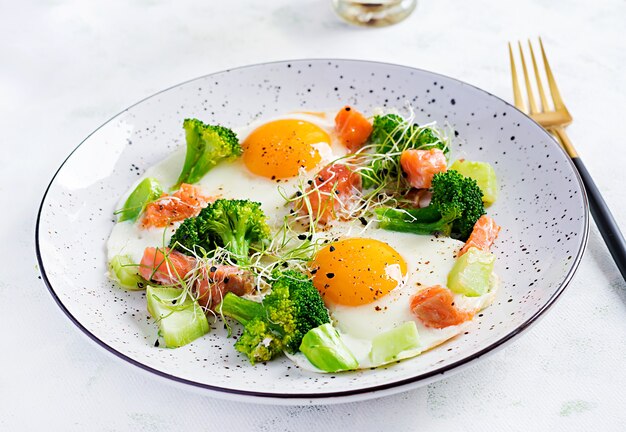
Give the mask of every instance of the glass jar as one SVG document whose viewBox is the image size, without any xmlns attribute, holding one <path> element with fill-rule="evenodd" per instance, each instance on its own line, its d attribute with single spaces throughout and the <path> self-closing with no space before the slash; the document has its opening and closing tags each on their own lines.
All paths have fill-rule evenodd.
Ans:
<svg viewBox="0 0 626 432">
<path fill-rule="evenodd" d="M 410 15 L 416 7 L 417 0 L 332 0 L 333 6 L 337 14 L 346 21 L 352 24 L 363 26 L 376 27 L 388 26 L 400 22 Z"/>
</svg>

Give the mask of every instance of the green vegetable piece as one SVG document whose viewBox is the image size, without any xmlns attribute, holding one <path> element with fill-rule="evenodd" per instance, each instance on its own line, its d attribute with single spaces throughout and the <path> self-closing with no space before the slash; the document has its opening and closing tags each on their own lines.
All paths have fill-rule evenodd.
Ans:
<svg viewBox="0 0 626 432">
<path fill-rule="evenodd" d="M 159 333 L 163 337 L 168 348 L 176 348 L 187 344 L 209 332 L 209 325 L 203 310 L 196 301 L 187 294 L 183 294 L 183 290 L 176 288 L 148 286 L 146 294 L 148 311 L 157 322 L 159 327 Z"/>
<path fill-rule="evenodd" d="M 272 291 L 264 297 L 262 303 L 240 297 L 230 293 L 226 294 L 217 311 L 227 317 L 235 319 L 243 325 L 245 329 L 234 346 L 238 351 L 246 355 L 253 364 L 259 362 L 270 360 L 283 351 L 294 353 L 298 351 L 304 335 L 314 328 L 330 322 L 330 317 L 321 296 L 307 275 L 293 270 L 273 272 Z"/>
<path fill-rule="evenodd" d="M 111 277 L 115 280 L 124 288 L 130 290 L 141 290 L 145 289 L 147 282 L 138 273 L 139 268 L 138 264 L 134 263 L 130 257 L 126 255 L 115 255 L 109 264 Z"/>
<path fill-rule="evenodd" d="M 412 349 L 418 348 L 420 344 L 419 336 L 415 322 L 408 321 L 403 324 L 393 329 L 377 335 L 372 341 L 372 347 L 369 355 L 371 360 L 374 365 L 380 365 L 395 360 L 401 352 Z"/>
<path fill-rule="evenodd" d="M 411 210 L 397 209 L 383 207 L 375 210 L 379 223 L 379 227 L 386 230 L 411 233 L 421 235 L 427 235 L 431 234 L 447 236 L 451 236 L 452 224 L 461 212 L 454 209 L 443 215 L 439 215 L 439 219 L 435 221 L 431 221 L 426 217 L 433 213 L 438 215 L 438 212 L 431 212 L 432 208 L 416 209 L 419 210 L 428 210 L 428 212 L 412 212 Z"/>
<path fill-rule="evenodd" d="M 208 125 L 197 119 L 185 119 L 183 125 L 186 135 L 186 142 L 187 148 L 185 160 L 182 171 L 178 179 L 176 185 L 172 188 L 176 189 L 183 183 L 195 183 L 201 179 L 206 173 L 222 161 L 233 160 L 242 154 L 242 149 L 235 133 L 231 130 L 225 127 L 217 125 Z"/>
<path fill-rule="evenodd" d="M 216 246 L 222 246 L 230 252 L 240 265 L 249 263 L 249 257 L 251 250 L 261 250 L 268 244 L 271 238 L 270 229 L 260 203 L 248 200 L 218 199 L 202 210 L 197 217 L 189 218 L 184 221 L 171 238 L 170 246 L 186 254 L 191 254 L 199 248 L 207 252 L 214 250 Z"/>
<path fill-rule="evenodd" d="M 258 316 L 265 316 L 265 311 L 261 303 L 240 297 L 231 292 L 227 292 L 222 301 L 217 305 L 216 310 L 217 313 L 234 319 L 243 325 L 246 324 L 254 318 Z"/>
<path fill-rule="evenodd" d="M 457 259 L 453 267 L 448 276 L 448 288 L 456 293 L 465 295 L 471 297 L 480 296 L 488 292 L 490 284 L 490 278 L 493 271 L 495 261 L 495 257 L 492 253 L 484 251 L 474 247 L 470 247 L 467 252 Z"/>
<path fill-rule="evenodd" d="M 465 241 L 470 235 L 477 220 L 485 213 L 482 198 L 482 193 L 475 180 L 464 176 L 454 170 L 435 174 L 432 181 L 432 199 L 428 207 L 416 209 L 397 209 L 381 207 L 374 210 L 378 218 L 380 228 L 387 230 L 406 232 L 417 234 L 428 234 L 450 236 Z"/>
<path fill-rule="evenodd" d="M 163 192 L 161 187 L 157 180 L 149 177 L 140 182 L 127 199 L 123 207 L 119 213 L 119 222 L 125 221 L 127 220 L 136 221 L 139 216 L 147 205 L 161 196 Z"/>
<path fill-rule="evenodd" d="M 453 210 L 460 212 L 452 224 L 453 237 L 461 240 L 466 241 L 471 233 L 476 222 L 485 212 L 482 197 L 482 192 L 474 180 L 464 176 L 453 170 L 449 170 L 446 172 L 438 173 L 433 176 L 432 184 L 431 188 L 433 192 L 431 202 L 429 206 L 433 206 L 440 211 L 443 215 L 448 213 Z"/>
<path fill-rule="evenodd" d="M 483 202 L 487 205 L 491 205 L 496 201 L 498 193 L 498 186 L 495 171 L 491 165 L 485 162 L 470 161 L 464 160 L 456 160 L 450 167 L 451 170 L 455 170 L 467 177 L 474 179 L 477 183 L 483 194 Z"/>
<path fill-rule="evenodd" d="M 244 331 L 236 342 L 234 346 L 236 350 L 247 356 L 249 360 L 253 365 L 259 362 L 269 361 L 283 352 L 284 347 L 280 338 L 277 337 L 270 324 L 264 317 L 256 316 L 250 320 L 245 324 Z"/>
<path fill-rule="evenodd" d="M 308 331 L 303 338 L 299 349 L 314 366 L 326 372 L 335 372 L 356 369 L 358 366 L 358 362 L 354 356 L 343 342 L 335 328 L 329 322 Z"/>
<path fill-rule="evenodd" d="M 272 285 L 272 292 L 263 299 L 263 303 L 269 323 L 282 335 L 282 342 L 287 352 L 292 353 L 297 352 L 304 336 L 310 330 L 330 321 L 329 313 L 318 290 L 314 286 L 308 276 L 295 270 L 288 270 L 281 272 L 276 272 L 272 275 L 276 278 Z"/>
</svg>

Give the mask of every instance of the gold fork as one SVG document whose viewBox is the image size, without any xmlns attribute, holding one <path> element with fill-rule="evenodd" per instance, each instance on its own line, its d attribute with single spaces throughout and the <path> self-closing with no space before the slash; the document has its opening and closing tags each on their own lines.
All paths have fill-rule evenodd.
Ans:
<svg viewBox="0 0 626 432">
<path fill-rule="evenodd" d="M 538 66 L 531 42 L 528 42 L 540 105 L 538 105 L 532 91 L 530 76 L 528 72 L 521 43 L 518 43 L 521 62 L 527 94 L 529 109 L 527 110 L 523 100 L 515 64 L 512 46 L 508 44 L 513 85 L 514 101 L 516 107 L 527 114 L 549 132 L 552 133 L 570 157 L 577 169 L 587 192 L 591 213 L 606 244 L 622 275 L 626 280 L 626 243 L 618 226 L 592 178 L 579 156 L 565 131 L 565 127 L 571 123 L 573 119 L 562 99 L 547 58 L 541 38 L 539 38 L 540 49 L 553 107 L 550 107 L 541 79 Z"/>
</svg>

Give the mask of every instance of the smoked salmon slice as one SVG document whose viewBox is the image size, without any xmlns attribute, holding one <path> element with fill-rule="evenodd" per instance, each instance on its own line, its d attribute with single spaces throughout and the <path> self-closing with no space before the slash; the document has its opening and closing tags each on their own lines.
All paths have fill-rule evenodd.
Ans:
<svg viewBox="0 0 626 432">
<path fill-rule="evenodd" d="M 448 289 L 438 285 L 435 285 L 420 292 L 411 299 L 410 306 L 412 313 L 418 317 L 427 327 L 440 328 L 444 328 L 450 326 L 458 325 L 473 318 L 474 313 L 461 310 L 454 305 L 454 297 L 452 292 Z"/>
<path fill-rule="evenodd" d="M 335 118 L 335 128 L 339 137 L 342 142 L 352 153 L 362 147 L 364 143 L 368 140 L 372 132 L 373 126 L 363 115 L 351 107 L 349 106 L 344 106 L 337 114 Z"/>
<path fill-rule="evenodd" d="M 198 303 L 206 309 L 214 309 L 222 300 L 229 291 L 238 296 L 246 295 L 252 292 L 255 287 L 255 279 L 252 273 L 234 266 L 226 265 L 216 265 L 209 268 L 204 271 L 205 276 L 195 284 L 194 289 Z"/>
<path fill-rule="evenodd" d="M 316 175 L 306 193 L 308 199 L 311 207 L 313 216 L 321 223 L 325 223 L 336 217 L 338 211 L 349 204 L 350 200 L 357 192 L 361 190 L 362 184 L 360 175 L 346 166 L 341 164 L 333 164 L 323 169 Z M 308 209 L 301 200 L 298 204 L 301 210 L 307 213 Z"/>
<path fill-rule="evenodd" d="M 402 152 L 400 162 L 403 170 L 410 185 L 415 188 L 430 188 L 434 174 L 447 171 L 447 161 L 442 150 L 438 149 L 422 150 L 409 149 Z"/>
<path fill-rule="evenodd" d="M 466 243 L 461 250 L 458 255 L 459 256 L 463 255 L 472 246 L 484 251 L 488 251 L 498 235 L 501 228 L 492 218 L 486 215 L 482 215 L 475 224 L 471 233 Z"/>
<path fill-rule="evenodd" d="M 200 190 L 192 185 L 183 183 L 178 191 L 171 195 L 164 194 L 158 199 L 147 205 L 141 223 L 143 228 L 160 228 L 165 227 L 174 223 L 197 215 L 212 199 L 203 195 Z"/>
<path fill-rule="evenodd" d="M 153 281 L 161 284 L 170 285 L 180 284 L 180 282 L 196 265 L 196 260 L 175 250 L 167 248 L 162 248 L 148 247 L 144 250 L 144 254 L 140 263 L 139 270 L 140 275 L 147 281 Z"/>
</svg>

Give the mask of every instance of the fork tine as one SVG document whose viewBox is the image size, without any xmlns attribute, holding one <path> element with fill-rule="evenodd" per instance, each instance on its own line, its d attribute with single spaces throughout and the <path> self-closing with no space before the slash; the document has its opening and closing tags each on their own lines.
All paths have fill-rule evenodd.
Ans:
<svg viewBox="0 0 626 432">
<path fill-rule="evenodd" d="M 536 79 L 537 87 L 539 94 L 542 106 L 542 111 L 546 111 L 549 110 L 547 99 L 544 90 L 538 68 L 532 45 L 529 39 L 528 43 L 532 60 L 534 72 Z"/>
<path fill-rule="evenodd" d="M 530 115 L 535 114 L 538 112 L 535 100 L 532 91 L 529 74 L 528 73 L 522 48 L 521 44 L 518 40 L 518 43 L 523 71 L 530 109 Z"/>
<path fill-rule="evenodd" d="M 524 112 L 526 111 L 523 100 L 521 94 L 518 78 L 515 65 L 512 49 L 510 41 L 508 44 L 510 59 L 510 64 L 512 77 L 512 81 L 514 97 L 514 103 L 516 107 L 520 110 Z"/>
<path fill-rule="evenodd" d="M 539 36 L 539 42 L 541 50 L 543 61 L 550 90 L 552 97 L 554 103 L 555 109 L 566 109 L 563 100 L 562 100 L 555 80 L 548 62 L 547 58 L 541 38 Z"/>
</svg>

